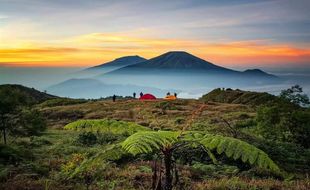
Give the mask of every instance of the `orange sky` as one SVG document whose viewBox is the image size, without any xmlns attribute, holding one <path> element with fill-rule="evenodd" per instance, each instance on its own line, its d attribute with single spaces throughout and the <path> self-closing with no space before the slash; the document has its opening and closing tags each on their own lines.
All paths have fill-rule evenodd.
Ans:
<svg viewBox="0 0 310 190">
<path fill-rule="evenodd" d="M 6 39 L 0 46 L 0 65 L 13 66 L 38 66 L 55 67 L 64 66 L 81 67 L 97 65 L 114 59 L 122 56 L 133 55 L 139 55 L 146 58 L 152 58 L 168 51 L 177 50 L 183 50 L 219 65 L 228 66 L 241 66 L 251 64 L 257 64 L 267 66 L 270 64 L 293 63 L 307 63 L 310 59 L 310 49 L 294 47 L 290 45 L 280 44 L 271 44 L 266 41 L 255 40 L 247 41 L 240 41 L 227 43 L 213 43 L 191 40 L 146 38 L 120 34 L 106 33 L 92 33 L 88 34 L 60 39 L 52 41 L 32 41 L 13 39 Z"/>
</svg>

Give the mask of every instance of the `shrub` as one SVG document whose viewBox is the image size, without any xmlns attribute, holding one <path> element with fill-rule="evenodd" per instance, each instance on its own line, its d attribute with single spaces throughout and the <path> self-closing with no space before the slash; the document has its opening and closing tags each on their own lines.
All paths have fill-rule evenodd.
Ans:
<svg viewBox="0 0 310 190">
<path fill-rule="evenodd" d="M 50 141 L 43 137 L 32 136 L 31 138 L 30 136 L 30 145 L 32 146 L 36 146 L 51 145 L 52 143 Z"/>
<path fill-rule="evenodd" d="M 77 140 L 78 143 L 84 145 L 89 146 L 93 145 L 97 143 L 97 139 L 96 135 L 91 132 L 83 132 L 79 134 Z"/>
<path fill-rule="evenodd" d="M 236 175 L 239 171 L 239 169 L 235 166 L 223 165 L 205 164 L 197 162 L 192 165 L 193 170 L 199 174 L 200 174 L 201 177 L 206 178 L 211 177 L 220 178 L 226 176 L 231 176 Z"/>
<path fill-rule="evenodd" d="M 17 127 L 12 130 L 12 135 L 29 136 L 38 135 L 42 133 L 42 132 L 46 130 L 46 121 L 43 117 L 41 113 L 37 110 L 23 110 L 19 119 L 16 126 Z"/>
<path fill-rule="evenodd" d="M 103 144 L 112 143 L 116 141 L 125 137 L 126 136 L 110 133 L 111 132 L 107 132 L 103 133 L 98 133 L 97 136 L 97 141 L 99 144 Z"/>
<path fill-rule="evenodd" d="M 185 119 L 181 117 L 177 117 L 175 120 L 175 124 L 184 124 L 185 123 Z"/>
</svg>

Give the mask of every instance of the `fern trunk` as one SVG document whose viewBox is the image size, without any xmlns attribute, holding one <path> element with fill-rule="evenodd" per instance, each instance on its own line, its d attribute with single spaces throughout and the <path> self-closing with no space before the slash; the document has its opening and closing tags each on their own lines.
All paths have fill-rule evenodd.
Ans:
<svg viewBox="0 0 310 190">
<path fill-rule="evenodd" d="M 172 151 L 170 149 L 166 149 L 163 153 L 164 153 L 164 157 L 165 171 L 165 190 L 172 190 L 172 183 L 173 177 L 171 172 L 172 170 Z"/>
</svg>

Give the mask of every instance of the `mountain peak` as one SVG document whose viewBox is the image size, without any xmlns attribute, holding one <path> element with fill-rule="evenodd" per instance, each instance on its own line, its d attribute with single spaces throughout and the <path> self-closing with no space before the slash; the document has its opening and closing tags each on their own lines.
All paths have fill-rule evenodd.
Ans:
<svg viewBox="0 0 310 190">
<path fill-rule="evenodd" d="M 259 69 L 248 69 L 243 72 L 245 73 L 256 73 L 256 74 L 260 73 L 263 74 L 261 73 L 265 74 L 265 72 Z"/>
<path fill-rule="evenodd" d="M 220 68 L 220 67 L 193 55 L 187 52 L 183 51 L 170 51 L 168 52 L 156 57 L 144 62 L 133 65 L 132 67 L 146 68 L 163 69 L 193 69 L 197 70 L 204 69 L 215 69 Z"/>
<path fill-rule="evenodd" d="M 146 59 L 137 55 L 128 55 L 130 56 L 125 56 L 114 59 L 114 61 L 121 60 L 136 59 L 141 59 L 145 60 Z"/>
<path fill-rule="evenodd" d="M 124 67 L 130 65 L 131 65 L 145 61 L 146 61 L 146 59 L 137 55 L 134 55 L 130 56 L 126 56 L 117 58 L 112 61 L 104 63 L 100 65 L 95 66 L 88 69 L 100 69 L 108 67 L 112 67 L 119 68 Z"/>
</svg>

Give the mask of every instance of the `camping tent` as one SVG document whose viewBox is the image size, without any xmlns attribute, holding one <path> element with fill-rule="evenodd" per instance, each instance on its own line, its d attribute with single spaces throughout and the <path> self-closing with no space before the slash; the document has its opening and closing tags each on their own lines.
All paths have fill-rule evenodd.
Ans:
<svg viewBox="0 0 310 190">
<path fill-rule="evenodd" d="M 168 100 L 176 100 L 178 98 L 176 96 L 172 95 L 168 95 L 163 99 Z"/>
<path fill-rule="evenodd" d="M 143 100 L 155 100 L 156 98 L 154 95 L 150 94 L 145 94 L 138 99 Z"/>
</svg>

